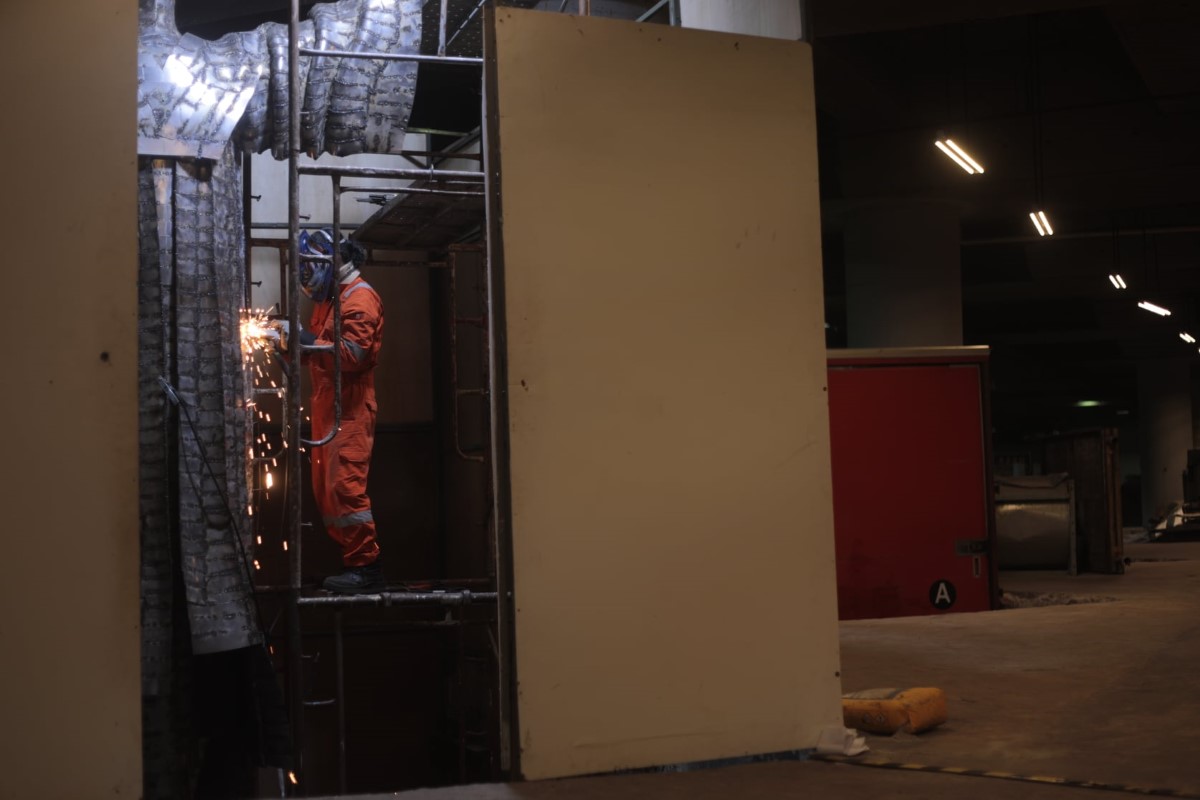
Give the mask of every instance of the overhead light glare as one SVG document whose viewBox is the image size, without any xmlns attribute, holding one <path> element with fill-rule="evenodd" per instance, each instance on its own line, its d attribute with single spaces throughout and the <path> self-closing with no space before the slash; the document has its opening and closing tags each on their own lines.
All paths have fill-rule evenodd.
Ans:
<svg viewBox="0 0 1200 800">
<path fill-rule="evenodd" d="M 957 154 L 979 174 L 983 174 L 985 170 L 981 165 L 968 154 L 957 144 L 952 140 L 946 138 L 945 144 Z"/>
<path fill-rule="evenodd" d="M 1113 286 L 1118 289 L 1126 289 L 1127 285 L 1122 276 L 1118 274 L 1110 274 L 1109 279 Z"/>
<path fill-rule="evenodd" d="M 1044 211 L 1040 210 L 1037 213 L 1046 231 L 1046 235 L 1053 235 L 1054 231 Z"/>
<path fill-rule="evenodd" d="M 1080 400 L 1075 403 L 1075 406 L 1079 408 L 1088 408 L 1099 407 L 1103 405 L 1103 401 L 1093 400 Z"/>
<path fill-rule="evenodd" d="M 1164 317 L 1171 315 L 1171 311 L 1165 308 L 1149 302 L 1147 301 L 1142 301 L 1138 303 L 1138 307 Z"/>
<path fill-rule="evenodd" d="M 954 161 L 969 174 L 975 174 L 975 169 L 973 168 L 956 153 L 950 149 L 947 145 L 940 140 L 936 140 L 935 144 L 939 149 Z"/>
<path fill-rule="evenodd" d="M 1029 215 L 1040 236 L 1045 236 L 1046 232 L 1037 214 L 1032 212 Z"/>
<path fill-rule="evenodd" d="M 1046 215 L 1046 211 L 1038 211 L 1038 218 L 1042 223 L 1042 227 L 1046 229 L 1045 236 L 1054 236 L 1054 228 L 1050 228 L 1050 219 Z M 1033 223 L 1037 225 L 1037 222 Z"/>
<path fill-rule="evenodd" d="M 1196 340 L 1193 336 L 1186 332 L 1180 332 L 1180 338 L 1185 342 L 1191 344 L 1196 342 Z"/>
</svg>

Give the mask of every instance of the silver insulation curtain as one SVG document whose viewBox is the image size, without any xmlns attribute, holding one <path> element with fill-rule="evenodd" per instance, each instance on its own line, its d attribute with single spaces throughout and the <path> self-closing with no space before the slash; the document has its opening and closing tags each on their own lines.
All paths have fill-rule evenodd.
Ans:
<svg viewBox="0 0 1200 800">
<path fill-rule="evenodd" d="M 139 58 L 139 277 L 140 517 L 142 552 L 143 683 L 147 773 L 146 797 L 179 795 L 181 777 L 154 768 L 154 762 L 186 762 L 190 659 L 261 644 L 247 562 L 252 556 L 252 529 L 247 510 L 246 454 L 250 439 L 239 335 L 245 276 L 241 186 L 243 157 L 269 149 L 280 160 L 288 154 L 287 27 L 274 23 L 209 42 L 177 31 L 173 0 L 141 0 Z M 302 149 L 312 154 L 390 153 L 401 150 L 415 90 L 417 68 L 415 63 L 310 56 L 302 59 Z M 354 51 L 418 52 L 421 35 L 421 0 L 344 0 L 317 6 L 301 27 L 301 47 Z M 170 403 L 162 381 L 175 388 L 181 406 Z"/>
</svg>

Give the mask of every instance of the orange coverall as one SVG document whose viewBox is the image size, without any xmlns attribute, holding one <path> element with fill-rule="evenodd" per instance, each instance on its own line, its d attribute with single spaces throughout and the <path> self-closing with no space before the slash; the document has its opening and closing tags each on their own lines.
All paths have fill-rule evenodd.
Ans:
<svg viewBox="0 0 1200 800">
<path fill-rule="evenodd" d="M 379 558 L 375 524 L 366 490 L 377 412 L 374 383 L 374 370 L 382 340 L 384 320 L 382 301 L 375 290 L 360 277 L 350 283 L 336 287 L 341 293 L 341 429 L 330 443 L 312 449 L 312 483 L 316 504 L 330 537 L 342 546 L 344 565 L 348 567 L 366 566 Z M 334 425 L 334 362 L 332 353 L 315 353 L 308 357 L 312 386 L 310 409 L 313 440 L 321 440 Z M 310 330 L 316 337 L 315 345 L 329 345 L 336 341 L 332 299 L 315 305 L 310 322 Z"/>
</svg>

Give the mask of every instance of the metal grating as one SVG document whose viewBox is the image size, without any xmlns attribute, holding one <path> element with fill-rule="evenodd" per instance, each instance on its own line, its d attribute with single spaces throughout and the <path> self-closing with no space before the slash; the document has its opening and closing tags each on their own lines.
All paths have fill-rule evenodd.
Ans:
<svg viewBox="0 0 1200 800">
<path fill-rule="evenodd" d="M 479 185 L 453 184 L 448 190 L 459 194 L 427 194 L 419 191 L 435 188 L 439 185 L 428 181 L 416 181 L 409 187 L 417 192 L 401 190 L 378 211 L 358 228 L 354 239 L 365 246 L 404 249 L 440 249 L 469 237 L 482 226 L 484 218 L 484 199 Z"/>
<path fill-rule="evenodd" d="M 478 57 L 482 56 L 482 8 L 485 4 L 480 0 L 447 0 L 447 55 L 457 56 Z M 438 48 L 440 0 L 426 0 L 423 10 L 423 33 L 421 53 L 435 54 Z M 538 0 L 501 0 L 500 5 L 523 8 L 531 8 L 538 5 Z"/>
</svg>

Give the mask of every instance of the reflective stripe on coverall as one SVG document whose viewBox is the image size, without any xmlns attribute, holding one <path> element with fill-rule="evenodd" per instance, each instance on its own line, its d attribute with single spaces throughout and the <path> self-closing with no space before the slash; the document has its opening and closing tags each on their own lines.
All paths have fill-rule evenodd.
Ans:
<svg viewBox="0 0 1200 800">
<path fill-rule="evenodd" d="M 379 555 L 375 526 L 366 489 L 377 411 L 374 386 L 374 371 L 381 343 L 384 319 L 382 303 L 377 292 L 360 278 L 340 287 L 342 319 L 340 343 L 342 366 L 341 430 L 327 445 L 312 448 L 312 483 L 316 504 L 330 537 L 342 546 L 344 566 L 363 566 L 375 562 Z M 334 425 L 334 388 L 333 357 L 332 353 L 318 353 L 308 357 L 313 390 L 310 406 L 313 439 L 320 440 Z M 332 300 L 314 305 L 309 329 L 317 336 L 316 345 L 331 345 L 335 340 Z"/>
</svg>

